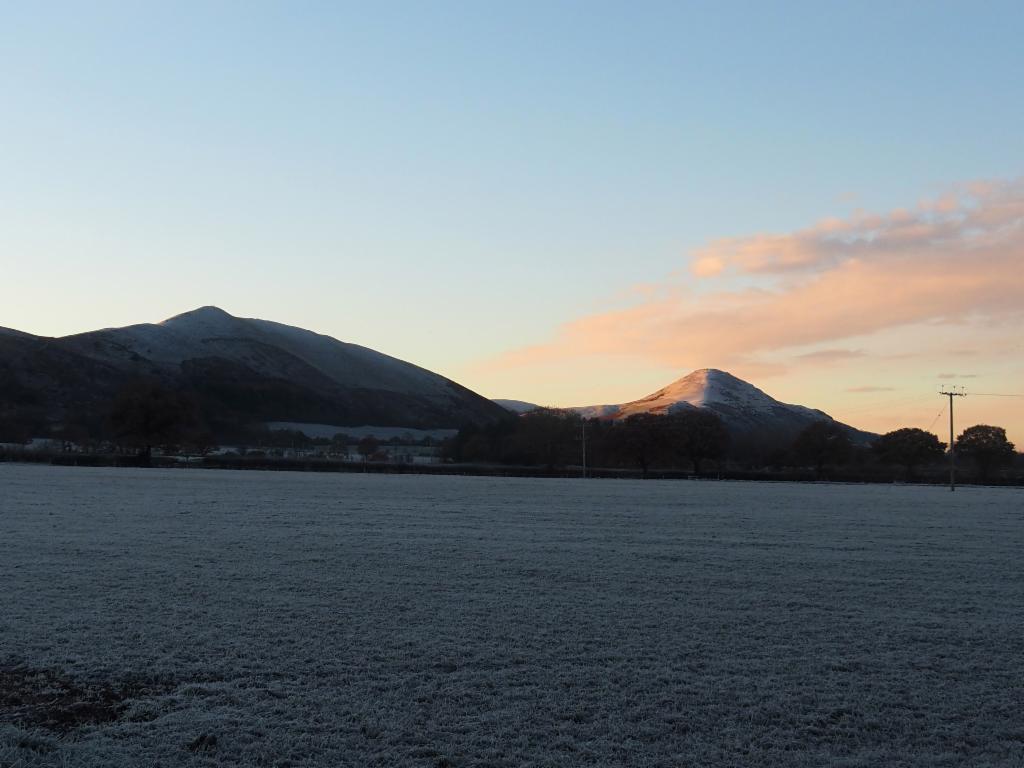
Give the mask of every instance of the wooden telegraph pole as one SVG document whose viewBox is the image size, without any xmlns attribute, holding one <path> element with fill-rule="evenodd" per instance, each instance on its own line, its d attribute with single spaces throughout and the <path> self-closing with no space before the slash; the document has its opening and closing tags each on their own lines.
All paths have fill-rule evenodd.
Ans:
<svg viewBox="0 0 1024 768">
<path fill-rule="evenodd" d="M 949 414 L 950 436 L 949 447 L 950 469 L 950 492 L 955 491 L 955 454 L 954 431 L 954 418 L 953 397 L 966 396 L 966 392 L 961 388 L 959 392 L 955 386 L 947 390 L 946 389 L 940 390 L 940 394 L 949 398 Z"/>
<path fill-rule="evenodd" d="M 581 433 L 582 455 L 582 477 L 587 479 L 587 463 L 586 440 L 586 417 L 584 416 L 581 420 Z"/>
</svg>

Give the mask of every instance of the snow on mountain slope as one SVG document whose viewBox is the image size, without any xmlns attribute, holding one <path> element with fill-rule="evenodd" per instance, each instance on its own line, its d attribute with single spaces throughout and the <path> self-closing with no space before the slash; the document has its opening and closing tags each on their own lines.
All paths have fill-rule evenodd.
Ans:
<svg viewBox="0 0 1024 768">
<path fill-rule="evenodd" d="M 425 369 L 365 347 L 340 341 L 328 336 L 266 320 L 248 320 L 249 324 L 260 331 L 268 339 L 287 349 L 337 382 L 349 386 L 372 386 L 382 389 L 394 389 L 398 391 L 415 391 L 440 393 L 447 385 L 447 380 Z M 363 373 L 372 368 L 372 378 Z"/>
<path fill-rule="evenodd" d="M 492 398 L 493 402 L 513 413 L 519 414 L 528 413 L 542 407 L 537 404 L 519 400 L 512 399 Z"/>
<path fill-rule="evenodd" d="M 140 376 L 160 378 L 193 391 L 209 410 L 233 411 L 235 421 L 242 419 L 352 425 L 371 424 L 425 428 L 452 428 L 468 423 L 483 423 L 504 417 L 500 407 L 455 382 L 420 367 L 370 349 L 299 328 L 264 320 L 235 317 L 216 307 L 207 306 L 156 323 L 106 329 L 48 340 L 59 350 L 89 359 L 120 375 L 126 381 Z"/>
<path fill-rule="evenodd" d="M 781 403 L 754 386 L 724 371 L 707 368 L 697 370 L 644 398 L 621 406 L 620 415 L 625 416 L 640 412 L 655 413 L 668 413 L 689 407 L 718 409 L 725 408 L 741 411 L 769 411 L 781 408 L 809 418 L 826 417 L 825 413 L 801 406 Z"/>
<path fill-rule="evenodd" d="M 701 408 L 738 413 L 788 413 L 802 418 L 827 419 L 827 414 L 802 406 L 781 403 L 754 386 L 724 371 L 708 368 L 694 371 L 663 388 L 641 399 L 622 404 L 605 404 L 570 408 L 584 417 L 614 420 L 624 418 L 637 413 L 667 414 L 690 408 Z M 540 406 L 517 400 L 494 400 L 507 409 L 522 413 Z"/>
<path fill-rule="evenodd" d="M 622 413 L 623 406 L 614 404 L 606 404 L 601 405 L 574 407 L 570 409 L 587 418 L 608 419 L 610 420 L 618 418 Z"/>
<path fill-rule="evenodd" d="M 756 387 L 722 370 L 706 368 L 695 371 L 641 399 L 618 405 L 585 406 L 572 409 L 586 417 L 616 420 L 640 413 L 667 414 L 693 408 L 707 409 L 717 414 L 731 431 L 738 434 L 762 431 L 793 433 L 816 421 L 834 421 L 827 413 L 803 406 L 782 403 Z M 850 427 L 851 432 L 857 440 L 871 437 Z"/>
<path fill-rule="evenodd" d="M 339 385 L 439 395 L 449 392 L 450 382 L 438 375 L 414 365 L 361 346 L 343 342 L 325 335 L 271 321 L 235 317 L 216 307 L 203 307 L 154 324 L 142 324 L 104 330 L 69 338 L 89 341 L 88 349 L 93 356 L 101 356 L 112 362 L 130 360 L 137 356 L 159 363 L 177 365 L 187 360 L 203 357 L 218 357 L 238 362 L 263 373 L 280 373 L 282 351 L 311 367 Z"/>
</svg>

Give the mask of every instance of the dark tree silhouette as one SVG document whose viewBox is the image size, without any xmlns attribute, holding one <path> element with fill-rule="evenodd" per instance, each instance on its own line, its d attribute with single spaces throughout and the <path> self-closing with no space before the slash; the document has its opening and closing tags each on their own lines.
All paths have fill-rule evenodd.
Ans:
<svg viewBox="0 0 1024 768">
<path fill-rule="evenodd" d="M 838 423 L 821 420 L 813 423 L 800 432 L 793 443 L 792 450 L 798 461 L 811 464 L 815 467 L 816 477 L 820 478 L 826 465 L 844 464 L 849 460 L 852 450 L 851 442 L 845 430 Z"/>
<path fill-rule="evenodd" d="M 976 425 L 966 429 L 956 440 L 956 451 L 958 455 L 973 462 L 977 468 L 980 479 L 986 480 L 993 469 L 1011 464 L 1015 457 L 1015 447 L 1007 438 L 1004 428 L 987 425 Z"/>
<path fill-rule="evenodd" d="M 197 422 L 195 407 L 191 400 L 182 394 L 168 389 L 155 380 L 144 379 L 135 381 L 125 387 L 116 398 L 111 410 L 110 419 L 116 438 L 138 449 L 140 461 L 145 465 L 151 464 L 152 446 L 176 442 L 182 439 Z"/>
<path fill-rule="evenodd" d="M 907 478 L 912 479 L 916 468 L 922 465 L 939 461 L 943 457 L 946 445 L 933 434 L 917 428 L 901 428 L 881 436 L 872 443 L 871 450 L 883 462 L 905 466 Z"/>
<path fill-rule="evenodd" d="M 336 433 L 331 439 L 330 444 L 331 452 L 337 455 L 347 457 L 349 453 L 349 446 L 351 439 L 346 433 Z"/>
<path fill-rule="evenodd" d="M 566 410 L 539 408 L 518 417 L 515 431 L 510 437 L 507 456 L 517 463 L 536 464 L 543 465 L 550 469 L 577 461 L 580 455 L 580 417 L 574 412 Z"/>
<path fill-rule="evenodd" d="M 362 438 L 357 445 L 357 450 L 365 462 L 373 457 L 380 449 L 380 443 L 375 437 L 369 435 Z"/>
<path fill-rule="evenodd" d="M 189 435 L 183 445 L 183 449 L 204 457 L 211 453 L 218 445 L 215 436 L 207 429 L 194 429 Z"/>
<path fill-rule="evenodd" d="M 477 462 L 488 462 L 495 461 L 502 456 L 500 448 L 496 447 L 488 432 L 481 431 L 470 434 L 458 443 L 458 461 Z"/>
<path fill-rule="evenodd" d="M 613 427 L 615 445 L 623 460 L 640 468 L 643 477 L 647 477 L 651 465 L 663 459 L 667 449 L 667 434 L 665 417 L 647 413 L 638 413 L 630 416 Z"/>
<path fill-rule="evenodd" d="M 692 408 L 679 411 L 661 418 L 666 419 L 667 438 L 671 449 L 674 453 L 691 462 L 695 474 L 700 474 L 703 462 L 710 460 L 720 460 L 725 457 L 729 446 L 730 437 L 726 427 L 718 415 L 705 409 Z"/>
<path fill-rule="evenodd" d="M 36 421 L 17 413 L 0 413 L 0 442 L 20 444 L 26 443 L 35 435 L 46 434 L 43 426 L 36 426 L 43 420 Z"/>
</svg>

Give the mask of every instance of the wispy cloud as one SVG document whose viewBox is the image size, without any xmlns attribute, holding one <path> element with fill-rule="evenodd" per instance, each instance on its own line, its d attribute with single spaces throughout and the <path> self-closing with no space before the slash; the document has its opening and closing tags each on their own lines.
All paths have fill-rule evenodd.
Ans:
<svg viewBox="0 0 1024 768">
<path fill-rule="evenodd" d="M 864 357 L 866 353 L 862 350 L 836 349 L 824 349 L 798 355 L 798 359 L 807 360 L 830 361 L 845 360 Z"/>
<path fill-rule="evenodd" d="M 807 348 L 921 323 L 963 323 L 981 318 L 998 320 L 1024 315 L 1024 182 L 1016 181 L 963 184 L 946 197 L 882 215 L 859 213 L 847 219 L 831 219 L 794 234 L 763 234 L 715 241 L 692 256 L 693 279 L 713 282 L 734 274 L 762 276 L 759 287 L 731 290 L 727 286 L 693 293 L 678 290 L 654 293 L 627 308 L 589 315 L 564 325 L 550 342 L 505 354 L 496 365 L 515 366 L 590 356 L 628 355 L 679 368 L 700 365 L 767 364 L 766 354 L 790 353 L 806 362 L 833 360 L 856 352 L 837 349 L 803 352 Z"/>
<path fill-rule="evenodd" d="M 963 252 L 994 245 L 1007 236 L 1020 236 L 1021 221 L 1024 217 L 1024 181 L 1012 182 L 976 182 L 960 186 L 938 200 L 921 202 L 913 210 L 899 209 L 883 215 L 860 212 L 847 219 L 826 219 L 808 229 L 789 234 L 758 234 L 747 237 L 718 239 L 694 254 L 690 269 L 699 277 L 717 276 L 729 271 L 747 274 L 778 274 L 824 270 L 854 260 L 878 261 L 916 255 L 922 252 Z"/>
<path fill-rule="evenodd" d="M 844 391 L 854 393 L 874 393 L 895 391 L 895 388 L 883 386 L 872 386 L 862 386 L 849 388 Z"/>
</svg>

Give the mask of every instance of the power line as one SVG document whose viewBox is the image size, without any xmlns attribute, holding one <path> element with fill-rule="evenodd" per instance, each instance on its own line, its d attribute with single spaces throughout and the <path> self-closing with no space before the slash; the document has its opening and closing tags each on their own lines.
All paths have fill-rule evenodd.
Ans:
<svg viewBox="0 0 1024 768">
<path fill-rule="evenodd" d="M 830 409 L 829 412 L 844 417 L 860 415 L 880 410 L 901 407 L 908 407 L 920 404 L 931 400 L 931 396 L 914 396 L 916 397 L 906 398 L 900 400 L 861 405 L 853 408 L 845 408 Z"/>
<path fill-rule="evenodd" d="M 1007 397 L 1024 397 L 1024 393 L 1014 393 L 1010 394 L 1006 393 L 978 393 L 972 392 L 971 395 L 974 396 L 984 396 Z"/>
<path fill-rule="evenodd" d="M 930 432 L 937 422 L 942 416 L 946 410 L 946 406 L 942 406 L 944 407 L 938 412 L 925 431 Z"/>
</svg>

